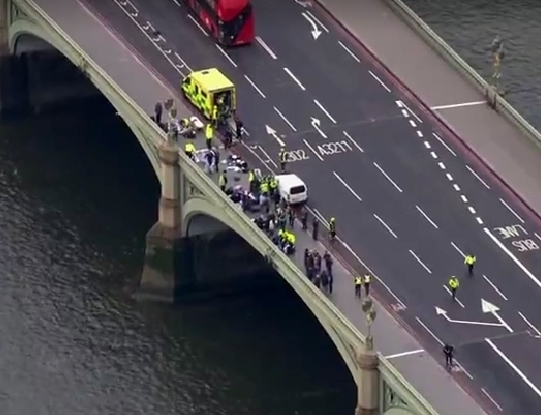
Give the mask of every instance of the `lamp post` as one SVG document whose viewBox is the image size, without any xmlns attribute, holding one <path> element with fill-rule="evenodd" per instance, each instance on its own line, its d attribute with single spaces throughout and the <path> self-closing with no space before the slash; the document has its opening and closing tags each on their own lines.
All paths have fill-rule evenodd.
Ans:
<svg viewBox="0 0 541 415">
<path fill-rule="evenodd" d="M 492 61 L 492 65 L 493 71 L 491 81 L 491 85 L 496 95 L 501 95 L 504 93 L 499 89 L 499 85 L 501 76 L 501 65 L 505 57 L 505 52 L 503 40 L 497 35 L 492 42 L 491 47 Z"/>
<path fill-rule="evenodd" d="M 364 343 L 359 349 L 357 356 L 357 361 L 359 369 L 358 399 L 356 411 L 356 415 L 374 415 L 379 413 L 380 403 L 380 385 L 379 358 L 377 352 L 374 351 L 374 342 L 371 329 L 376 317 L 376 311 L 373 303 L 370 298 L 366 298 L 362 304 L 362 309 L 365 316 L 367 327 L 367 335 Z"/>
</svg>

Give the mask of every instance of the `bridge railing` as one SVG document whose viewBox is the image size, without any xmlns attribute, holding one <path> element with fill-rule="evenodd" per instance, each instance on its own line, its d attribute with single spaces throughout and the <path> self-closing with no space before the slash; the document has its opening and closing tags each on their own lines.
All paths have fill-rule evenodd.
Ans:
<svg viewBox="0 0 541 415">
<path fill-rule="evenodd" d="M 179 153 L 183 171 L 190 182 L 232 218 L 245 234 L 253 234 L 258 236 L 251 241 L 257 244 L 256 249 L 271 258 L 274 264 L 283 277 L 289 282 L 294 290 L 299 293 L 308 291 L 319 299 L 331 319 L 340 326 L 340 330 L 346 337 L 349 342 L 354 345 L 365 342 L 365 337 L 336 307 L 331 301 L 327 298 L 311 283 L 291 260 L 271 242 L 265 234 L 223 193 L 207 175 L 203 173 L 200 167 L 180 151 Z M 33 0 L 19 0 L 20 5 L 27 5 L 27 15 L 36 17 L 40 25 L 57 33 L 69 46 L 75 56 L 79 57 L 81 69 L 90 74 L 94 79 L 98 77 L 107 82 L 113 91 L 123 99 L 130 115 L 141 121 L 141 128 L 144 128 L 149 136 L 154 137 L 153 143 L 156 148 L 167 139 L 164 131 L 157 126 L 137 103 L 121 89 L 111 77 L 92 60 L 90 56 L 75 43 Z M 431 406 L 405 379 L 389 361 L 380 355 L 381 371 L 387 383 L 402 396 L 418 411 L 419 415 L 438 415 Z"/>
</svg>

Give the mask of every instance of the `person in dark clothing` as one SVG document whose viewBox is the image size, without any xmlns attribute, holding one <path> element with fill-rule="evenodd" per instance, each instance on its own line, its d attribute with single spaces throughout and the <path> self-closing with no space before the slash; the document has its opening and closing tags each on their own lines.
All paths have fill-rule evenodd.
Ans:
<svg viewBox="0 0 541 415">
<path fill-rule="evenodd" d="M 321 273 L 321 284 L 324 292 L 328 292 L 329 278 L 328 274 L 324 269 Z"/>
<path fill-rule="evenodd" d="M 235 115 L 234 119 L 235 123 L 236 137 L 238 141 L 242 141 L 243 123 L 238 116 Z"/>
<path fill-rule="evenodd" d="M 302 228 L 303 230 L 307 230 L 308 212 L 306 208 L 303 208 L 301 212 L 301 220 Z"/>
<path fill-rule="evenodd" d="M 162 124 L 163 112 L 163 106 L 161 102 L 157 102 L 155 105 L 154 112 L 155 110 L 155 121 L 158 126 L 161 126 Z"/>
<path fill-rule="evenodd" d="M 329 252 L 327 251 L 326 250 L 323 257 L 324 261 L 326 270 L 329 276 L 332 276 L 333 259 Z"/>
<path fill-rule="evenodd" d="M 293 208 L 290 207 L 288 210 L 288 219 L 289 227 L 292 228 L 294 227 L 295 216 L 295 212 Z"/>
<path fill-rule="evenodd" d="M 443 351 L 445 356 L 446 366 L 447 368 L 451 368 L 453 366 L 454 360 L 453 362 L 454 353 L 455 349 L 453 345 L 446 343 L 443 347 Z"/>
<path fill-rule="evenodd" d="M 314 285 L 318 288 L 322 287 L 321 286 L 321 278 L 319 273 L 315 273 L 313 280 Z"/>
<path fill-rule="evenodd" d="M 319 221 L 315 216 L 312 221 L 312 238 L 315 242 L 316 241 L 318 240 L 319 226 Z"/>
</svg>

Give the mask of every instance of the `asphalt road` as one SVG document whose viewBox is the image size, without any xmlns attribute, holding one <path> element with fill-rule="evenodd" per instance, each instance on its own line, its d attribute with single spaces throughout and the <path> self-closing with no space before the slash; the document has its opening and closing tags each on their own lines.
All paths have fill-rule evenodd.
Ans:
<svg viewBox="0 0 541 415">
<path fill-rule="evenodd" d="M 178 85 L 181 74 L 192 68 L 218 67 L 235 81 L 238 91 L 239 112 L 246 124 L 251 151 L 273 169 L 279 141 L 267 133 L 266 125 L 276 131 L 291 152 L 290 168 L 308 184 L 311 207 L 325 218 L 336 216 L 341 240 L 361 257 L 392 290 L 392 294 L 379 287 L 392 304 L 398 298 L 408 307 L 399 316 L 428 343 L 451 342 L 457 346 L 457 356 L 465 374 L 507 414 L 541 414 L 541 317 L 538 312 L 541 295 L 541 227 L 468 152 L 440 133 L 435 121 L 423 118 L 415 103 L 408 101 L 394 84 L 329 18 L 315 7 L 306 9 L 292 0 L 254 1 L 260 43 L 226 52 L 218 48 L 172 0 L 90 2 L 172 85 Z M 477 255 L 478 263 L 474 279 L 465 278 L 462 254 L 471 251 Z M 453 303 L 444 287 L 451 274 L 460 276 L 459 302 Z M 311 33 L 313 22 L 321 33 L 315 41 Z M 141 42 L 141 33 L 146 33 L 149 42 Z M 436 314 L 436 307 L 448 313 Z"/>
</svg>

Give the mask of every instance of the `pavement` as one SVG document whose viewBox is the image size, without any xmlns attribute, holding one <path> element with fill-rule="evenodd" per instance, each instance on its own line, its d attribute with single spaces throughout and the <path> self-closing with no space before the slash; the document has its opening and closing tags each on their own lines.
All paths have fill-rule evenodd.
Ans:
<svg viewBox="0 0 541 415">
<path fill-rule="evenodd" d="M 305 7 L 302 1 L 253 2 L 257 12 L 258 44 L 225 52 L 216 46 L 172 0 L 87 2 L 92 13 L 73 1 L 68 19 L 65 7 L 52 0 L 39 0 L 39 4 L 137 101 L 150 112 L 155 101 L 176 92 L 180 76 L 192 68 L 219 67 L 236 83 L 240 113 L 249 134 L 243 153 L 271 169 L 276 169 L 277 140 L 267 133 L 269 126 L 282 136 L 290 152 L 290 169 L 304 180 L 309 187 L 311 212 L 322 219 L 336 216 L 340 241 L 333 249 L 347 268 L 361 272 L 368 267 L 376 274 L 375 295 L 387 308 L 378 314 L 376 339 L 383 354 L 397 355 L 392 362 L 440 414 L 484 413 L 463 388 L 490 413 L 537 414 L 541 412 L 541 318 L 536 308 L 541 298 L 540 265 L 541 226 L 535 216 L 488 168 L 385 70 L 371 55 L 317 6 Z M 361 18 L 348 0 L 338 0 L 335 5 L 352 21 L 349 30 L 363 25 L 360 37 L 382 56 L 394 47 L 394 61 L 409 61 L 411 77 L 417 69 L 417 81 L 410 85 L 431 107 L 476 101 L 475 92 L 456 77 L 432 78 L 417 63 L 422 60 L 433 63 L 426 51 L 416 54 L 411 34 L 401 33 L 404 25 L 377 1 L 362 2 L 365 13 Z M 492 166 L 501 175 L 541 169 L 541 156 L 509 127 L 483 121 L 485 116 L 495 117 L 484 105 L 443 109 L 440 113 L 487 159 L 493 152 L 474 145 L 477 140 L 489 146 L 475 130 L 486 130 L 494 134 L 493 146 L 497 146 L 501 131 L 513 143 L 514 151 L 500 150 L 502 169 L 493 159 Z M 344 268 L 331 300 L 362 330 L 358 305 L 351 293 L 351 276 Z M 428 353 L 440 358 L 442 340 L 456 345 L 459 364 L 449 376 Z M 479 258 L 474 279 L 464 276 L 463 253 L 473 252 Z M 444 286 L 453 273 L 462 279 L 457 302 L 452 302 Z M 525 185 L 540 197 L 541 190 L 535 181 L 519 179 L 516 190 Z M 454 110 L 465 118 L 478 117 L 470 131 Z M 322 33 L 316 40 L 311 36 L 312 22 Z M 442 96 L 422 91 L 440 91 L 445 84 L 449 92 Z M 434 74 L 443 65 L 434 62 Z M 460 97 L 462 89 L 471 95 Z M 93 21 L 91 13 L 101 15 Z M 299 241 L 300 249 L 308 241 Z"/>
</svg>

